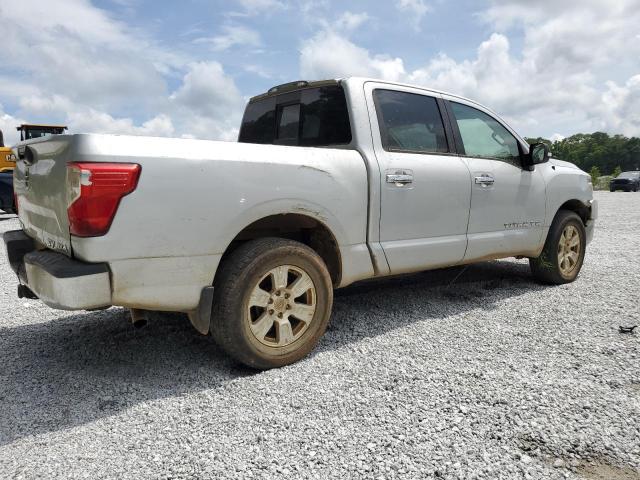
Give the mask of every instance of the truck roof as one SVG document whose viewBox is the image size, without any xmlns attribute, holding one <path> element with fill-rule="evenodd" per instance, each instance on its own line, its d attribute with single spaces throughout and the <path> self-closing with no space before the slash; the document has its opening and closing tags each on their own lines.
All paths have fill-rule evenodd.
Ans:
<svg viewBox="0 0 640 480">
<path fill-rule="evenodd" d="M 271 87 L 267 92 L 252 97 L 248 102 L 252 102 L 287 92 L 331 85 L 336 85 L 342 82 L 355 83 L 363 85 L 368 82 L 383 83 L 396 86 L 414 88 L 438 94 L 446 95 L 464 100 L 481 106 L 486 109 L 487 107 L 471 99 L 445 91 L 419 85 L 386 80 L 368 77 L 346 77 L 342 78 L 330 79 L 315 81 L 299 80 Z"/>
</svg>

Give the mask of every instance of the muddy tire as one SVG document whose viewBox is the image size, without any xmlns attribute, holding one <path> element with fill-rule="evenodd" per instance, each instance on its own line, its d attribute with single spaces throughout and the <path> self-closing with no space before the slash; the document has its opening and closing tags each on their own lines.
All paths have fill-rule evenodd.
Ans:
<svg viewBox="0 0 640 480">
<path fill-rule="evenodd" d="M 262 370 L 291 364 L 306 356 L 316 345 L 326 330 L 330 317 L 333 299 L 333 291 L 331 279 L 325 264 L 317 253 L 302 243 L 278 238 L 265 238 L 247 242 L 236 249 L 224 260 L 216 277 L 211 325 L 210 329 L 215 342 L 231 356 L 245 365 Z"/>
<path fill-rule="evenodd" d="M 560 209 L 551 226 L 541 255 L 537 258 L 529 258 L 532 275 L 541 282 L 549 284 L 564 284 L 574 281 L 580 272 L 584 260 L 586 245 L 586 231 L 581 218 L 575 212 Z"/>
</svg>

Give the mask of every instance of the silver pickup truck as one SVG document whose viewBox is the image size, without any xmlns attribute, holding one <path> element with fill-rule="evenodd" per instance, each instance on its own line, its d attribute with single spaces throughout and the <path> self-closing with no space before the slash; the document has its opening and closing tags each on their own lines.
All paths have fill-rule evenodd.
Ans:
<svg viewBox="0 0 640 480">
<path fill-rule="evenodd" d="M 22 229 L 4 234 L 9 260 L 20 279 L 19 294 L 39 299 L 54 308 L 73 310 L 124 306 L 138 316 L 149 310 L 186 312 L 195 328 L 204 335 L 210 333 L 219 345 L 239 361 L 261 370 L 297 361 L 313 349 L 329 324 L 334 290 L 359 280 L 514 256 L 529 258 L 534 278 L 556 285 L 574 280 L 579 273 L 597 214 L 590 177 L 572 164 L 550 158 L 545 144 L 529 145 L 494 112 L 470 100 L 430 89 L 361 78 L 316 82 L 296 82 L 276 87 L 248 102 L 237 143 L 210 141 L 87 134 L 63 135 L 22 142 L 16 146 L 15 193 Z"/>
</svg>

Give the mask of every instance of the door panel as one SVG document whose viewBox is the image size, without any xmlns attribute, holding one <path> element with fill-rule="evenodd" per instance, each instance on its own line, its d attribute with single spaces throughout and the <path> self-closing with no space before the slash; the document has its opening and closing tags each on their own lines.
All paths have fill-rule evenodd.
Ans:
<svg viewBox="0 0 640 480">
<path fill-rule="evenodd" d="M 394 86 L 394 94 L 382 95 L 373 92 L 385 89 L 384 84 L 366 83 L 366 93 L 369 106 L 375 152 L 381 173 L 380 241 L 387 259 L 391 273 L 403 273 L 459 263 L 463 259 L 467 243 L 466 235 L 471 197 L 470 175 L 465 161 L 450 152 L 439 111 L 435 95 L 430 95 L 421 90 Z"/>
<path fill-rule="evenodd" d="M 468 231 L 469 243 L 464 261 L 470 260 L 530 253 L 535 252 L 539 245 L 543 230 L 545 210 L 545 185 L 539 170 L 531 172 L 503 161 L 477 158 L 466 158 L 473 181 L 472 186 L 471 209 Z M 476 183 L 476 178 L 482 178 L 489 175 L 494 179 L 492 184 Z"/>
<path fill-rule="evenodd" d="M 459 149 L 471 173 L 471 204 L 468 228 L 468 245 L 464 261 L 519 255 L 536 254 L 542 237 L 545 213 L 546 185 L 539 171 L 530 171 L 523 169 L 521 160 L 523 148 L 513 134 L 487 111 L 482 111 L 478 105 L 468 105 L 458 99 L 449 102 L 454 131 L 458 134 Z"/>
</svg>

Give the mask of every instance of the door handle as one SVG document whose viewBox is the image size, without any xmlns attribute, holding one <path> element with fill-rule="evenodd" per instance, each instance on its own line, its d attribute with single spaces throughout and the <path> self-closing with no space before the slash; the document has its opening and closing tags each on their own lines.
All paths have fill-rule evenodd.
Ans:
<svg viewBox="0 0 640 480">
<path fill-rule="evenodd" d="M 409 184 L 413 182 L 413 176 L 409 174 L 386 174 L 386 182 L 394 184 L 401 186 L 402 185 Z"/>
<path fill-rule="evenodd" d="M 475 177 L 475 184 L 487 186 L 492 185 L 494 184 L 495 180 L 493 176 L 486 174 L 478 176 Z"/>
</svg>

